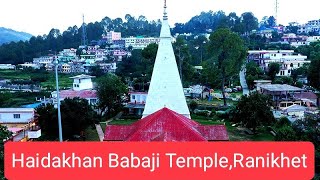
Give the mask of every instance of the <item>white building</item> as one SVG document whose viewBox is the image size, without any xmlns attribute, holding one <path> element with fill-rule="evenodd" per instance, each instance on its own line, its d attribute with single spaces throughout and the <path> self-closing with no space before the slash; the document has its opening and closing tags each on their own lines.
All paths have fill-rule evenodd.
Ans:
<svg viewBox="0 0 320 180">
<path fill-rule="evenodd" d="M 67 98 L 73 99 L 78 97 L 79 98 L 86 99 L 89 103 L 89 104 L 93 105 L 97 103 L 98 99 L 97 95 L 96 90 L 93 90 L 93 87 L 92 78 L 94 78 L 94 76 L 82 75 L 77 75 L 79 76 L 71 77 L 74 81 L 73 84 L 73 88 L 69 90 L 61 90 L 59 96 L 60 94 L 60 101 L 61 101 Z M 56 91 L 55 91 L 50 94 L 56 103 L 57 95 Z"/>
<path fill-rule="evenodd" d="M 67 63 L 65 63 L 61 65 L 61 73 L 71 73 L 71 65 Z"/>
<path fill-rule="evenodd" d="M 20 65 L 22 69 L 26 68 L 39 69 L 40 69 L 40 65 L 28 62 L 27 62 L 23 64 L 19 64 L 19 67 Z"/>
<path fill-rule="evenodd" d="M 311 42 L 315 42 L 320 41 L 320 36 L 311 36 L 307 38 L 307 43 L 308 41 L 310 45 Z"/>
<path fill-rule="evenodd" d="M 54 58 L 54 56 L 42 56 L 38 58 L 33 58 L 33 64 L 42 65 L 44 66 L 53 62 Z"/>
<path fill-rule="evenodd" d="M 9 64 L 0 64 L 0 69 L 5 70 L 14 70 L 16 68 L 15 65 Z"/>
<path fill-rule="evenodd" d="M 303 66 L 303 64 L 308 63 L 311 61 L 307 61 L 307 56 L 303 56 L 299 54 L 296 55 L 293 50 L 269 50 L 267 51 L 263 50 L 259 50 L 257 51 L 249 51 L 248 54 L 249 52 L 248 60 L 251 61 L 255 61 L 263 70 L 267 71 L 271 63 L 278 63 L 281 65 L 280 72 L 276 75 L 279 76 L 290 76 L 293 69 L 296 69 Z"/>
<path fill-rule="evenodd" d="M 73 85 L 73 90 L 78 91 L 84 90 L 93 89 L 92 77 L 93 79 L 94 77 L 95 76 L 83 75 L 77 75 L 79 76 L 72 77 L 70 78 L 74 80 Z"/>
<path fill-rule="evenodd" d="M 17 124 L 27 124 L 33 121 L 34 116 L 35 112 L 34 108 L 0 108 L 0 124 L 4 125 Z"/>
<path fill-rule="evenodd" d="M 142 49 L 146 48 L 149 44 L 156 43 L 157 45 L 160 41 L 160 38 L 149 37 L 147 38 L 139 36 L 138 37 L 134 37 L 124 38 L 122 39 L 125 40 L 125 47 L 127 48 L 131 46 L 134 49 Z"/>
<path fill-rule="evenodd" d="M 69 56 L 76 57 L 76 55 L 77 49 L 71 48 L 69 49 L 64 49 L 63 51 L 59 52 L 59 56 Z"/>
<path fill-rule="evenodd" d="M 291 42 L 290 45 L 297 48 L 297 47 L 306 45 L 310 45 L 310 43 L 306 41 L 293 41 L 295 42 Z"/>
<path fill-rule="evenodd" d="M 133 114 L 142 115 L 144 109 L 148 94 L 147 92 L 129 92 L 130 99 L 128 104 L 125 107 L 129 109 L 129 113 Z"/>
<path fill-rule="evenodd" d="M 313 21 L 308 21 L 308 23 L 303 25 L 299 26 L 298 33 L 308 33 L 312 32 L 320 34 L 320 20 L 311 20 Z"/>
</svg>

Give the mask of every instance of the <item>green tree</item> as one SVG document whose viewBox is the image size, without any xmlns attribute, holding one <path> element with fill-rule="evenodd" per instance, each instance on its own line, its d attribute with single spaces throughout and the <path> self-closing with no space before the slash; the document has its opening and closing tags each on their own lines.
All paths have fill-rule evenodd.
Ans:
<svg viewBox="0 0 320 180">
<path fill-rule="evenodd" d="M 252 61 L 246 64 L 246 80 L 248 85 L 250 89 L 253 89 L 254 87 L 254 81 L 257 80 L 264 79 L 265 77 L 264 78 L 264 74 L 263 70 L 254 62 Z"/>
<path fill-rule="evenodd" d="M 276 63 L 270 63 L 268 68 L 267 75 L 270 77 L 272 81 L 274 81 L 276 76 L 280 71 L 280 64 Z"/>
<path fill-rule="evenodd" d="M 194 113 L 194 110 L 198 107 L 198 103 L 196 101 L 192 100 L 189 105 L 191 112 Z"/>
<path fill-rule="evenodd" d="M 45 104 L 47 105 L 42 105 L 37 108 L 36 111 L 38 115 L 37 120 L 38 124 L 41 128 L 43 134 L 42 135 L 44 139 L 53 140 L 59 139 L 58 138 L 58 124 L 57 111 L 52 104 Z"/>
<path fill-rule="evenodd" d="M 98 107 L 103 111 L 101 112 L 106 112 L 109 117 L 111 117 L 117 113 L 122 106 L 123 100 L 123 96 L 127 93 L 127 89 L 126 85 L 122 82 L 120 78 L 115 75 L 111 74 L 106 74 L 99 79 L 97 83 L 97 93 L 99 98 Z"/>
<path fill-rule="evenodd" d="M 277 84 L 283 84 L 294 85 L 294 82 L 292 77 L 288 76 L 282 76 L 284 77 L 279 77 L 275 78 L 274 83 Z"/>
<path fill-rule="evenodd" d="M 274 125 L 275 128 L 280 128 L 286 126 L 291 126 L 291 123 L 287 117 L 282 117 L 278 120 L 277 121 Z"/>
<path fill-rule="evenodd" d="M 241 15 L 241 21 L 244 26 L 244 30 L 246 35 L 249 35 L 251 31 L 257 29 L 258 27 L 258 20 L 254 15 L 252 12 L 246 12 Z"/>
<path fill-rule="evenodd" d="M 89 103 L 86 99 L 76 98 L 71 99 L 67 98 L 61 102 L 61 113 L 62 119 L 63 133 L 64 137 L 71 138 L 75 135 L 82 135 L 84 131 L 89 125 L 93 125 L 94 121 L 95 113 Z"/>
<path fill-rule="evenodd" d="M 312 60 L 310 65 L 309 68 L 308 78 L 310 82 L 310 85 L 314 87 L 315 88 L 320 89 L 320 73 L 319 69 L 320 65 L 320 59 L 314 59 L 316 60 Z"/>
<path fill-rule="evenodd" d="M 293 69 L 291 72 L 291 76 L 293 80 L 294 83 L 296 84 L 298 80 L 299 75 L 300 76 L 305 77 L 307 77 L 308 73 L 309 67 L 310 64 L 304 64 L 303 66 L 298 68 L 299 69 Z"/>
<path fill-rule="evenodd" d="M 158 49 L 158 45 L 154 43 L 152 44 L 150 44 L 145 48 L 141 51 L 141 54 L 143 58 L 141 62 L 140 66 L 141 67 L 137 70 L 142 72 L 139 74 L 146 74 L 151 80 L 151 76 L 152 74 L 153 68 L 155 61 Z"/>
<path fill-rule="evenodd" d="M 102 69 L 101 69 L 99 65 L 97 65 L 92 67 L 91 68 L 91 75 L 97 77 L 101 77 L 104 73 Z"/>
<path fill-rule="evenodd" d="M 275 137 L 275 140 L 278 141 L 295 141 L 297 140 L 297 136 L 295 131 L 294 130 L 290 125 L 286 125 L 284 126 L 283 126 L 277 129 L 277 133 Z"/>
<path fill-rule="evenodd" d="M 194 68 L 190 65 L 191 57 L 188 45 L 184 38 L 182 36 L 178 36 L 175 43 L 173 45 L 174 50 L 178 67 L 181 80 L 184 83 L 182 84 L 187 84 L 184 82 L 190 81 L 193 76 L 193 75 L 195 72 Z"/>
<path fill-rule="evenodd" d="M 0 145 L 0 179 L 5 179 L 4 176 L 4 140 L 5 140 L 11 137 L 12 135 L 13 134 L 9 131 L 7 129 L 5 126 L 0 125 L 0 140 L 1 138 Z"/>
<path fill-rule="evenodd" d="M 270 16 L 267 21 L 268 25 L 268 27 L 272 27 L 276 26 L 276 20 L 274 16 Z"/>
<path fill-rule="evenodd" d="M 273 115 L 271 111 L 271 102 L 268 96 L 263 95 L 258 93 L 259 92 L 255 92 L 247 96 L 242 96 L 237 105 L 233 117 L 233 119 L 235 122 L 243 124 L 246 128 L 251 128 L 255 133 L 257 128 L 261 125 L 269 125 L 276 121 L 275 120 Z"/>
<path fill-rule="evenodd" d="M 217 67 L 217 73 L 219 74 L 222 81 L 221 84 L 221 90 L 225 93 L 225 87 L 226 81 L 236 75 L 240 72 L 241 67 L 245 60 L 247 51 L 242 40 L 239 35 L 232 32 L 228 29 L 220 29 L 210 35 L 210 40 L 208 49 L 211 56 L 210 64 Z M 223 94 L 224 104 L 226 107 L 226 98 L 224 93 Z"/>
<path fill-rule="evenodd" d="M 93 124 L 94 114 L 95 114 L 92 108 L 89 104 L 87 100 L 78 98 L 72 99 L 66 99 L 61 102 L 61 108 L 62 130 L 64 139 L 72 139 L 76 135 L 81 135 L 84 130 L 91 124 Z M 50 140 L 58 140 L 58 126 L 57 111 L 52 104 L 48 104 L 40 106 L 36 110 L 38 115 L 39 115 L 37 119 L 38 123 L 41 128 L 44 135 L 43 139 Z"/>
</svg>

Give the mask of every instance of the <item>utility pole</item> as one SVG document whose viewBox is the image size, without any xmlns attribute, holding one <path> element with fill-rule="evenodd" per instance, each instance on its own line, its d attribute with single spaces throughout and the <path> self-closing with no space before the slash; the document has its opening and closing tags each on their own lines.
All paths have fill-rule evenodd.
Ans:
<svg viewBox="0 0 320 180">
<path fill-rule="evenodd" d="M 87 39 L 86 28 L 84 17 L 84 13 L 83 15 L 83 19 L 82 30 L 82 46 L 86 46 Z"/>
<path fill-rule="evenodd" d="M 278 25 L 278 15 L 279 5 L 278 0 L 275 0 L 275 21 L 277 27 Z"/>
<path fill-rule="evenodd" d="M 55 73 L 56 85 L 57 101 L 58 118 L 58 122 L 59 134 L 59 141 L 62 142 L 63 142 L 62 131 L 61 115 L 60 106 L 60 100 L 59 89 L 58 72 L 58 66 L 59 64 L 58 59 L 56 55 L 56 51 L 55 54 Z"/>
</svg>

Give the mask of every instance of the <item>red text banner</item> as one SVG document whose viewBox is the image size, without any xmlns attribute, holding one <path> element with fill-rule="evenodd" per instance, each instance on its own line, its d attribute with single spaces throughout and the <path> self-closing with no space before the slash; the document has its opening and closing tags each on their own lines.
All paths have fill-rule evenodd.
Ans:
<svg viewBox="0 0 320 180">
<path fill-rule="evenodd" d="M 127 180 L 131 179 L 146 180 L 180 179 L 187 180 L 210 180 L 214 179 L 225 180 L 243 179 L 250 180 L 280 180 L 287 179 L 308 180 L 312 179 L 314 172 L 314 147 L 312 143 L 304 142 L 211 142 L 188 142 L 166 143 L 158 142 L 154 143 L 142 142 L 102 142 L 104 143 L 70 142 L 63 143 L 55 142 L 10 143 L 5 143 L 5 176 L 10 180 L 68 180 L 72 179 L 83 180 L 108 180 Z"/>
</svg>

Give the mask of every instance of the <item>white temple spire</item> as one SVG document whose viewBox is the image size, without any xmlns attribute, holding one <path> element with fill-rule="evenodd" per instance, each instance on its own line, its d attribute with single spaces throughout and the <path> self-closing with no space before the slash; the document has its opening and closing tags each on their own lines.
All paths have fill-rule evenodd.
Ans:
<svg viewBox="0 0 320 180">
<path fill-rule="evenodd" d="M 163 20 L 168 20 L 167 11 L 167 7 L 166 0 L 164 0 L 164 11 Z"/>
<path fill-rule="evenodd" d="M 177 65 L 171 41 L 172 38 L 168 21 L 168 18 L 166 10 L 167 7 L 166 0 L 164 2 L 164 13 L 160 36 L 160 40 L 157 54 L 155 62 L 150 85 L 146 102 L 145 109 L 143 113 L 143 117 L 145 117 L 165 107 L 166 107 L 180 114 L 190 118 L 190 113 L 186 101 L 184 94 L 183 88 L 179 74 Z"/>
</svg>

